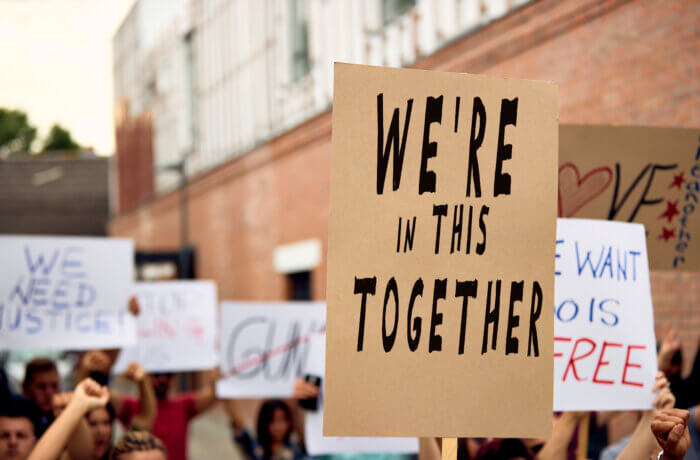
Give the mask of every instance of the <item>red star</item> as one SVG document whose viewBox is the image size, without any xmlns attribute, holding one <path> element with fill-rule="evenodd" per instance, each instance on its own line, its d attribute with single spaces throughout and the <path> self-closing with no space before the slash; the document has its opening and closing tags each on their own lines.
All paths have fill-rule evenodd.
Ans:
<svg viewBox="0 0 700 460">
<path fill-rule="evenodd" d="M 678 199 L 674 202 L 671 201 L 667 201 L 667 208 L 665 212 L 658 217 L 659 218 L 667 218 L 669 223 L 670 223 L 675 215 L 680 213 L 677 208 L 678 203 Z"/>
<path fill-rule="evenodd" d="M 676 187 L 679 189 L 681 189 L 682 184 L 687 181 L 684 178 L 684 172 L 679 173 L 681 174 L 675 175 L 672 184 L 668 187 L 671 188 Z"/>
<path fill-rule="evenodd" d="M 659 236 L 658 239 L 662 239 L 667 242 L 668 242 L 669 239 L 674 238 L 675 238 L 675 229 L 668 229 L 664 226 L 662 229 L 662 235 Z"/>
</svg>

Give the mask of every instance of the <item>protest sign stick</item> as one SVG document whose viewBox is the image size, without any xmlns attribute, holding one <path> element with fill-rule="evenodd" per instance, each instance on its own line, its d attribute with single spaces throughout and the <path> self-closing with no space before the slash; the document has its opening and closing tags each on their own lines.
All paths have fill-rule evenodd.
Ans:
<svg viewBox="0 0 700 460">
<path fill-rule="evenodd" d="M 442 438 L 442 452 L 441 456 L 442 460 L 457 460 L 458 438 Z"/>
<path fill-rule="evenodd" d="M 587 413 L 580 421 L 578 427 L 578 432 L 577 451 L 576 456 L 577 460 L 587 460 L 587 451 L 589 434 L 590 420 L 590 413 Z"/>
</svg>

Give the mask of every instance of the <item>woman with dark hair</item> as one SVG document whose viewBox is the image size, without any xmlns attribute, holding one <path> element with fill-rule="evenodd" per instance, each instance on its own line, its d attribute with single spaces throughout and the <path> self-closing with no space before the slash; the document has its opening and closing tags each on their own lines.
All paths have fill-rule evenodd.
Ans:
<svg viewBox="0 0 700 460">
<path fill-rule="evenodd" d="M 87 412 L 85 418 L 89 430 L 92 435 L 93 443 L 93 452 L 92 459 L 97 460 L 109 460 L 112 449 L 113 424 L 117 414 L 111 402 L 102 407 L 98 407 Z M 135 362 L 128 365 L 124 377 L 138 385 L 141 398 L 145 403 L 141 406 L 138 414 L 133 417 L 129 426 L 129 430 L 138 430 L 151 431 L 155 414 L 155 395 L 151 382 L 142 366 Z M 72 393 L 60 393 L 53 396 L 53 413 L 57 417 L 70 402 Z M 107 376 L 92 373 L 100 381 L 107 382 Z"/>
<path fill-rule="evenodd" d="M 105 407 L 94 409 L 88 412 L 85 416 L 90 430 L 92 434 L 94 446 L 93 457 L 94 460 L 108 460 L 110 456 L 113 432 L 113 424 L 115 417 L 115 412 L 113 406 L 108 403 Z"/>
<path fill-rule="evenodd" d="M 235 400 L 225 400 L 225 407 L 231 420 L 234 433 L 234 438 L 244 455 L 250 460 L 300 460 L 307 457 L 297 434 L 295 433 L 292 412 L 287 404 L 280 400 L 266 400 L 259 409 L 257 420 L 257 429 L 255 435 L 245 424 L 238 410 Z"/>
</svg>

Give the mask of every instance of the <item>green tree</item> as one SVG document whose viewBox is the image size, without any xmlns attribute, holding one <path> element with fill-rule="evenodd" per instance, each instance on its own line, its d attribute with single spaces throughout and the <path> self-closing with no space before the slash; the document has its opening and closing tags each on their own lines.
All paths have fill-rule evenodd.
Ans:
<svg viewBox="0 0 700 460">
<path fill-rule="evenodd" d="M 31 145 L 36 136 L 36 128 L 30 125 L 26 113 L 18 110 L 13 110 L 0 108 L 0 158 L 19 153 L 30 153 Z"/>
<path fill-rule="evenodd" d="M 69 131 L 57 124 L 54 124 L 51 128 L 47 137 L 44 142 L 44 145 L 41 152 L 42 153 L 53 151 L 78 150 L 81 146 L 73 140 Z"/>
</svg>

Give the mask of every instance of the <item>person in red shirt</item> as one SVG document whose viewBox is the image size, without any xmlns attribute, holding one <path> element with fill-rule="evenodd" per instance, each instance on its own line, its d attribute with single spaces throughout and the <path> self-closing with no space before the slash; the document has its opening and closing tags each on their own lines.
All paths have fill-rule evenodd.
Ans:
<svg viewBox="0 0 700 460">
<path fill-rule="evenodd" d="M 174 373 L 156 373 L 149 375 L 157 401 L 156 413 L 152 428 L 152 434 L 162 441 L 165 446 L 170 460 L 187 460 L 187 445 L 189 424 L 191 420 L 211 407 L 216 402 L 215 387 L 217 371 L 211 371 L 203 372 L 202 387 L 196 392 L 171 395 L 170 390 Z M 90 375 L 100 374 L 107 375 L 117 358 L 119 350 L 91 350 L 82 358 L 79 374 Z M 117 417 L 125 427 L 131 426 L 132 420 L 141 410 L 141 398 L 124 395 L 112 390 L 110 402 Z"/>
<path fill-rule="evenodd" d="M 153 434 L 165 444 L 169 460 L 185 460 L 187 456 L 187 444 L 189 423 L 193 418 L 207 410 L 216 402 L 215 389 L 215 371 L 205 372 L 204 378 L 205 382 L 201 389 L 196 392 L 176 395 L 170 395 L 170 389 L 174 374 L 170 373 L 151 374 L 151 379 L 157 400 L 157 408 L 155 420 L 153 426 Z M 125 426 L 129 426 L 131 419 L 140 411 L 140 402 L 139 398 L 113 394 L 111 402 L 115 409 L 117 416 Z"/>
</svg>

